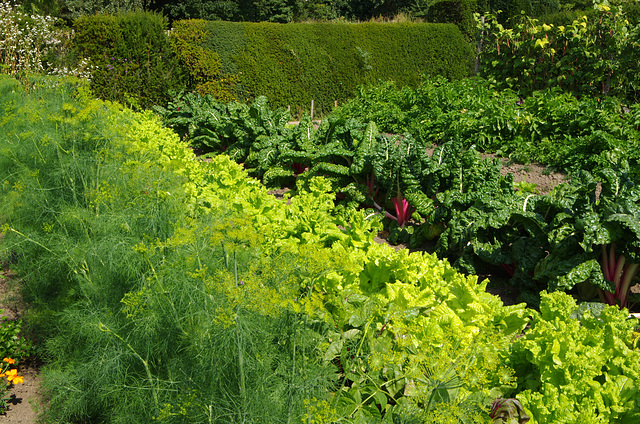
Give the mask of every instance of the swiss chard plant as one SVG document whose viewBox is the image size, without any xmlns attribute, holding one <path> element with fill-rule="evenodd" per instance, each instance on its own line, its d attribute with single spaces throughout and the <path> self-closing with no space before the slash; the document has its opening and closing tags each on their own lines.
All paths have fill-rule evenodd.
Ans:
<svg viewBox="0 0 640 424">
<path fill-rule="evenodd" d="M 286 131 L 286 125 L 290 118 L 288 111 L 280 109 L 274 111 L 269 108 L 265 97 L 259 97 L 250 105 L 238 102 L 223 103 L 210 95 L 203 96 L 197 93 L 178 93 L 165 109 L 158 106 L 154 109 L 162 118 L 165 125 L 174 129 L 178 135 L 186 140 L 194 147 L 206 152 L 225 153 L 238 163 L 243 163 L 246 159 L 253 144 L 260 136 L 277 136 Z"/>
<path fill-rule="evenodd" d="M 440 145 L 449 142 L 456 142 L 467 148 L 473 146 L 480 151 L 493 152 L 516 161 L 526 163 L 533 161 L 567 171 L 576 171 L 580 169 L 599 170 L 614 166 L 623 157 L 632 165 L 638 163 L 637 144 L 639 126 L 637 108 L 611 96 L 603 98 L 568 93 L 557 87 L 550 87 L 522 96 L 508 89 L 496 90 L 487 80 L 476 78 L 447 82 L 443 80 L 426 78 L 411 94 L 405 88 L 399 90 L 388 84 L 361 88 L 354 99 L 339 108 L 336 112 L 339 116 L 375 121 L 382 132 L 411 135 L 422 143 Z M 403 111 L 380 116 L 380 110 Z"/>
<path fill-rule="evenodd" d="M 556 208 L 557 213 L 550 223 L 548 232 L 549 254 L 536 266 L 535 278 L 547 282 L 550 288 L 567 290 L 586 281 L 601 290 L 601 296 L 604 301 L 624 307 L 629 307 L 629 289 L 637 274 L 639 259 L 637 250 L 640 245 L 640 229 L 638 225 L 640 213 L 640 197 L 637 187 L 637 179 L 624 170 L 624 164 L 620 164 L 619 171 L 607 170 L 600 174 L 599 182 L 587 172 L 575 177 L 569 185 L 560 187 L 548 197 L 541 199 L 540 205 L 546 203 L 549 209 Z M 554 196 L 556 201 L 547 203 Z M 560 211 L 563 202 L 565 207 Z"/>
</svg>

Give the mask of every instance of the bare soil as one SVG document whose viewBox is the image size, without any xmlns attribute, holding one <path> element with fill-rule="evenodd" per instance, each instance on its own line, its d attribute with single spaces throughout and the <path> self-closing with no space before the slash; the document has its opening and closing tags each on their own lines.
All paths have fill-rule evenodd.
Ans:
<svg viewBox="0 0 640 424">
<path fill-rule="evenodd" d="M 556 186 L 563 182 L 567 181 L 567 175 L 561 173 L 553 172 L 543 166 L 535 164 L 528 164 L 526 165 L 510 163 L 508 159 L 501 158 L 502 165 L 501 174 L 503 175 L 512 174 L 515 183 L 523 181 L 536 184 L 540 194 L 547 194 Z M 494 157 L 493 155 L 483 154 L 484 157 Z"/>
<path fill-rule="evenodd" d="M 0 417 L 0 424 L 35 424 L 37 420 L 37 411 L 41 404 L 42 398 L 40 370 L 38 364 L 32 363 L 19 364 L 18 375 L 23 376 L 25 381 L 21 384 L 12 385 L 8 393 L 8 407 Z M 21 318 L 27 306 L 21 301 L 19 294 L 19 280 L 10 272 L 6 266 L 1 266 L 0 271 L 0 308 L 2 312 L 1 316 L 13 320 Z"/>
</svg>

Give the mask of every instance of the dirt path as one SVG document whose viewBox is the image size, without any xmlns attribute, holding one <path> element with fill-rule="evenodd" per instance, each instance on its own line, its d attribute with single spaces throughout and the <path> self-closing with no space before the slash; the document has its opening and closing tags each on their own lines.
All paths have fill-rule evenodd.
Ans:
<svg viewBox="0 0 640 424">
<path fill-rule="evenodd" d="M 17 373 L 25 378 L 23 383 L 14 385 L 7 394 L 8 399 L 8 407 L 3 415 L 0 415 L 0 424 L 35 424 L 37 421 L 37 409 L 42 398 L 41 385 L 41 380 L 38 369 L 32 366 L 20 366 Z M 10 273 L 4 266 L 0 270 L 0 309 L 2 309 L 2 316 L 12 320 L 20 318 L 22 309 L 17 292 L 15 284 L 15 276 Z"/>
</svg>

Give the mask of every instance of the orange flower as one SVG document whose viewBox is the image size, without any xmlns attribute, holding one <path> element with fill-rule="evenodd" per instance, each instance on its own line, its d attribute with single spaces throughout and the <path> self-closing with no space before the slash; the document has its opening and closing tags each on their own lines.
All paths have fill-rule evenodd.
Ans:
<svg viewBox="0 0 640 424">
<path fill-rule="evenodd" d="M 15 364 L 15 360 L 14 360 L 10 358 L 4 357 L 2 361 L 7 363 L 10 364 Z"/>
<path fill-rule="evenodd" d="M 13 380 L 12 382 L 15 384 L 20 383 L 22 384 L 24 381 L 24 377 L 22 376 L 16 376 Z"/>
<path fill-rule="evenodd" d="M 12 370 L 8 370 L 5 374 L 8 382 L 11 382 L 17 378 L 18 378 L 17 373 L 17 369 L 10 369 Z"/>
</svg>

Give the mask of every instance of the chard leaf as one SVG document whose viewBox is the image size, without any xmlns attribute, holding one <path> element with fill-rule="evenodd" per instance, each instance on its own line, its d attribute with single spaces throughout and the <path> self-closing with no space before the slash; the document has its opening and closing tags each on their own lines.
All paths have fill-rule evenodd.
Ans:
<svg viewBox="0 0 640 424">
<path fill-rule="evenodd" d="M 340 339 L 333 341 L 329 346 L 325 352 L 323 358 L 326 361 L 330 361 L 337 357 L 341 354 L 345 341 L 345 339 L 341 338 Z"/>
<path fill-rule="evenodd" d="M 602 226 L 599 215 L 594 212 L 589 212 L 576 220 L 576 229 L 582 233 L 583 233 L 583 239 L 579 244 L 586 253 L 592 251 L 594 245 L 608 244 L 611 240 L 609 233 L 606 228 Z"/>
<path fill-rule="evenodd" d="M 588 280 L 593 284 L 601 288 L 606 289 L 610 288 L 609 284 L 604 281 L 599 261 L 588 253 L 577 253 L 572 256 L 559 256 L 555 254 L 550 254 L 535 265 L 534 275 L 534 279 L 547 283 L 550 290 L 569 290 L 578 284 Z"/>
</svg>

